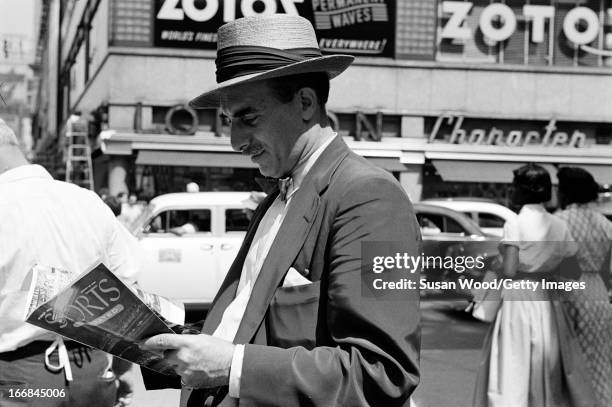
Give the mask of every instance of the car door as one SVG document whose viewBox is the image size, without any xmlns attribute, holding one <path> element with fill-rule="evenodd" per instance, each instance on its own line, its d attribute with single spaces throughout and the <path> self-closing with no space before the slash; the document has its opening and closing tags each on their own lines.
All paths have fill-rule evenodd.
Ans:
<svg viewBox="0 0 612 407">
<path fill-rule="evenodd" d="M 146 254 L 145 264 L 139 281 L 143 289 L 174 299 L 180 300 L 186 303 L 210 303 L 216 292 L 216 287 L 211 283 L 211 279 L 215 280 L 218 268 L 215 255 L 215 244 L 211 226 L 212 222 L 212 208 L 184 209 L 166 208 L 153 216 L 145 227 L 140 239 L 140 243 Z M 175 230 L 181 227 L 186 218 L 190 225 L 186 233 L 179 234 Z"/>
</svg>

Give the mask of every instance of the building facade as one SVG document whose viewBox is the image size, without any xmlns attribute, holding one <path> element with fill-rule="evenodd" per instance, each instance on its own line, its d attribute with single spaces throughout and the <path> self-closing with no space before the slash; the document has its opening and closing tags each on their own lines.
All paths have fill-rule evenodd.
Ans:
<svg viewBox="0 0 612 407">
<path fill-rule="evenodd" d="M 33 105 L 36 94 L 37 83 L 34 71 L 31 66 L 34 61 L 35 25 L 30 13 L 36 14 L 38 10 L 32 0 L 24 1 L 19 10 L 2 10 L 0 17 L 0 116 L 15 132 L 19 140 L 22 149 L 29 157 L 33 146 L 31 118 L 33 113 Z M 27 18 L 32 19 L 21 24 L 13 24 L 12 21 Z"/>
<path fill-rule="evenodd" d="M 223 23 L 244 15 L 278 12 L 300 14 L 313 22 L 323 52 L 354 54 L 358 58 L 352 67 L 333 81 L 328 107 L 332 124 L 353 149 L 395 175 L 414 201 L 429 197 L 462 195 L 488 197 L 505 203 L 513 169 L 529 161 L 543 164 L 553 173 L 558 165 L 575 164 L 589 169 L 600 183 L 612 183 L 612 2 L 608 0 L 438 1 L 351 0 L 51 0 L 49 15 L 59 23 L 47 31 L 47 74 L 42 87 L 47 90 L 46 124 L 36 129 L 39 151 L 62 142 L 62 127 L 75 112 L 88 121 L 96 188 L 108 187 L 113 194 L 124 190 L 137 191 L 143 198 L 183 189 L 188 182 L 197 182 L 202 190 L 249 190 L 257 187 L 252 180 L 258 173 L 252 162 L 231 150 L 228 136 L 214 109 L 193 111 L 185 103 L 214 84 L 216 29 Z"/>
</svg>

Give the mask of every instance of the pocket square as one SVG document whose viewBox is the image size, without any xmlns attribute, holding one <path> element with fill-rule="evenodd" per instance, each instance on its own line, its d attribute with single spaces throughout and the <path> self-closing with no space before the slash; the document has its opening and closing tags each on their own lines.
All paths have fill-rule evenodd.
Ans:
<svg viewBox="0 0 612 407">
<path fill-rule="evenodd" d="M 311 284 L 312 282 L 300 273 L 294 268 L 290 267 L 286 275 L 283 283 L 283 287 L 293 287 L 302 285 Z"/>
</svg>

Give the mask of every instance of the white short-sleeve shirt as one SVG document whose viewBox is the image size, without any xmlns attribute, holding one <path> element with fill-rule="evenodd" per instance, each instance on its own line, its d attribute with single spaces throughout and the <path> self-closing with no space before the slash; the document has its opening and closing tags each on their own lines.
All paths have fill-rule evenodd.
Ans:
<svg viewBox="0 0 612 407">
<path fill-rule="evenodd" d="M 519 259 L 518 272 L 548 272 L 557 267 L 565 257 L 573 256 L 576 252 L 576 246 L 565 222 L 559 218 L 547 212 L 541 204 L 528 204 L 523 206 L 518 215 L 504 223 L 504 234 L 501 243 L 518 247 L 519 251 Z"/>
</svg>

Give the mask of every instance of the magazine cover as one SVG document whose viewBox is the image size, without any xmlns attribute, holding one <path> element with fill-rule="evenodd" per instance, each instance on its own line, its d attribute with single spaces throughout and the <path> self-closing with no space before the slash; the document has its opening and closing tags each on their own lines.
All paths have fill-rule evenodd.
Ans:
<svg viewBox="0 0 612 407">
<path fill-rule="evenodd" d="M 146 296 L 157 309 L 153 310 L 134 292 L 101 263 L 92 270 L 84 274 L 66 288 L 55 295 L 58 287 L 66 286 L 65 282 L 67 273 L 61 270 L 37 266 L 33 269 L 28 311 L 26 321 L 32 324 L 57 333 L 67 338 L 104 351 L 124 359 L 164 374 L 175 375 L 172 367 L 164 363 L 160 354 L 140 349 L 137 342 L 154 335 L 164 333 L 175 333 L 172 328 L 178 321 L 181 312 L 174 310 L 175 322 L 165 321 L 161 318 L 162 307 L 168 307 L 169 302 L 147 292 Z"/>
</svg>

